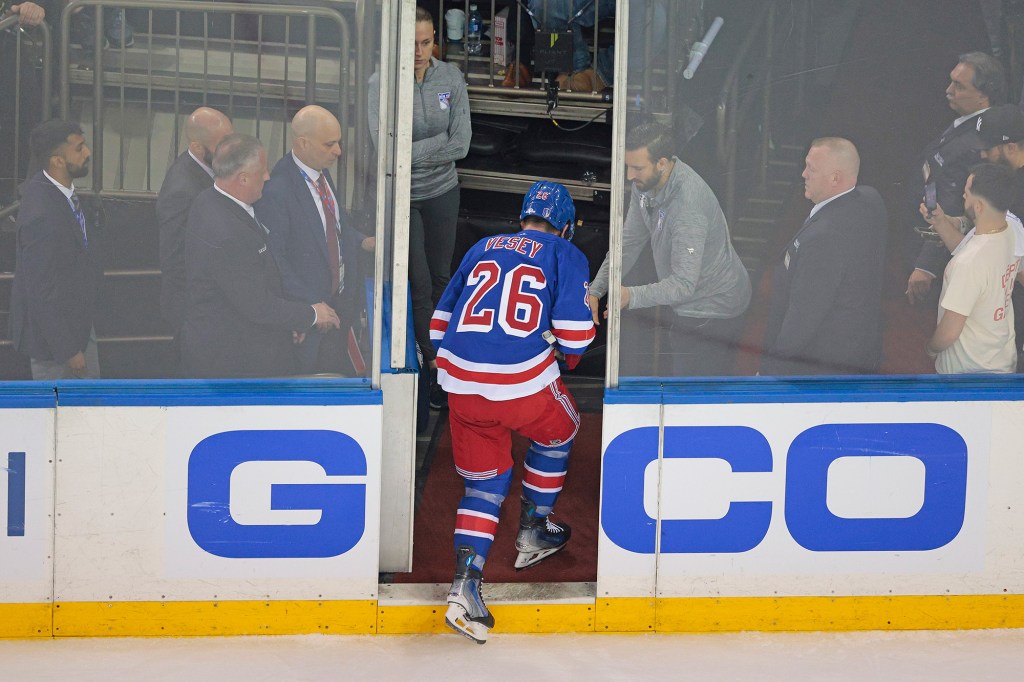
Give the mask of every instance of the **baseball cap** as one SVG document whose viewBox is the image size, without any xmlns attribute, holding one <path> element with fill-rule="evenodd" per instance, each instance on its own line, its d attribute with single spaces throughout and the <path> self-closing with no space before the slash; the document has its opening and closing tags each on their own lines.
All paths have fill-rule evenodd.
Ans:
<svg viewBox="0 0 1024 682">
<path fill-rule="evenodd" d="M 977 132 L 986 148 L 990 148 L 1007 143 L 1024 141 L 1024 113 L 1016 104 L 1007 104 L 993 107 L 982 113 L 979 117 L 977 125 Z"/>
</svg>

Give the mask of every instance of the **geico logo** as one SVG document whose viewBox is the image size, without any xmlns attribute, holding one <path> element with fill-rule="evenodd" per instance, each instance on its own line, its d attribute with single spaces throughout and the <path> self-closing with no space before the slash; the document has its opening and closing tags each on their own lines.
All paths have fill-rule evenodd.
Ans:
<svg viewBox="0 0 1024 682">
<path fill-rule="evenodd" d="M 7 477 L 6 493 L 7 501 L 6 510 L 7 514 L 6 531 L 6 537 L 23 537 L 25 533 L 26 499 L 26 452 L 9 452 L 5 470 Z"/>
<path fill-rule="evenodd" d="M 728 503 L 728 511 L 719 519 L 662 519 L 660 553 L 741 553 L 758 546 L 768 533 L 775 503 L 783 505 L 785 525 L 794 542 L 809 550 L 822 552 L 855 551 L 925 551 L 941 547 L 957 536 L 964 522 L 967 482 L 967 445 L 959 433 L 939 424 L 829 424 L 811 427 L 794 438 L 785 455 L 785 500 L 735 501 Z M 617 545 L 631 552 L 653 554 L 656 546 L 656 521 L 644 510 L 645 469 L 658 458 L 658 427 L 642 427 L 619 434 L 608 446 L 603 461 L 601 519 L 603 531 Z M 918 460 L 924 467 L 923 489 L 903 490 L 900 494 L 923 500 L 917 512 L 905 518 L 853 518 L 832 513 L 827 502 L 830 467 L 837 459 L 903 457 Z M 773 452 L 765 436 L 753 428 L 738 426 L 680 426 L 664 428 L 664 458 L 726 460 L 734 473 L 773 473 Z M 661 489 L 662 500 L 671 499 L 672 489 Z"/>
<path fill-rule="evenodd" d="M 188 528 L 195 542 L 208 553 L 227 558 L 326 558 L 340 555 L 355 547 L 364 533 L 367 465 L 363 449 L 350 436 L 332 431 L 270 431 L 248 430 L 220 433 L 202 440 L 193 450 L 188 461 Z"/>
</svg>

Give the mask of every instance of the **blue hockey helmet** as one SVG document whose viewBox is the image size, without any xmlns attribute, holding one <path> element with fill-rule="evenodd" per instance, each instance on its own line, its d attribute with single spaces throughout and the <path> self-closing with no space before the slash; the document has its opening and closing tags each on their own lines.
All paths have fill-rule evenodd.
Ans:
<svg viewBox="0 0 1024 682">
<path fill-rule="evenodd" d="M 533 185 L 524 197 L 520 220 L 532 216 L 544 219 L 561 232 L 565 230 L 564 237 L 571 241 L 574 232 L 575 222 L 575 208 L 574 203 L 567 188 L 561 184 L 544 180 L 539 180 Z"/>
</svg>

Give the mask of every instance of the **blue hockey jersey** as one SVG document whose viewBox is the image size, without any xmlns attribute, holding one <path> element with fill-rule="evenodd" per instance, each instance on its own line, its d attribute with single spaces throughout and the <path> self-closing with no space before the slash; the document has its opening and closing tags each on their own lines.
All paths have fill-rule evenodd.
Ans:
<svg viewBox="0 0 1024 682">
<path fill-rule="evenodd" d="M 471 248 L 445 290 L 431 321 L 431 339 L 437 349 L 438 383 L 449 393 L 478 395 L 494 401 L 510 400 L 536 393 L 558 378 L 559 370 L 555 355 L 555 348 L 570 356 L 582 354 L 596 334 L 588 301 L 589 269 L 585 256 L 576 247 L 558 235 L 537 230 L 523 230 L 515 234 L 485 238 Z M 550 330 L 554 343 L 549 343 L 543 335 Z"/>
</svg>

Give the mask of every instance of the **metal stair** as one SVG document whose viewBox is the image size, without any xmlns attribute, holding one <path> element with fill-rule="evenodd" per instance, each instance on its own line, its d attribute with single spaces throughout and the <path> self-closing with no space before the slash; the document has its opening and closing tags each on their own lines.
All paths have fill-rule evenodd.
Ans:
<svg viewBox="0 0 1024 682">
<path fill-rule="evenodd" d="M 796 184 L 800 182 L 805 145 L 780 144 L 772 147 L 770 151 L 767 178 L 764 188 L 756 187 L 738 206 L 736 216 L 730 226 L 732 241 L 737 252 L 750 273 L 760 272 L 772 254 L 768 252 L 778 230 L 777 221 Z"/>
</svg>

